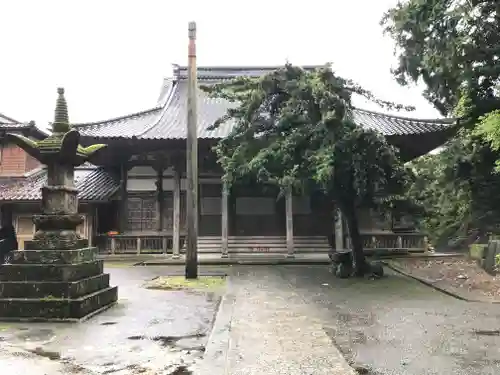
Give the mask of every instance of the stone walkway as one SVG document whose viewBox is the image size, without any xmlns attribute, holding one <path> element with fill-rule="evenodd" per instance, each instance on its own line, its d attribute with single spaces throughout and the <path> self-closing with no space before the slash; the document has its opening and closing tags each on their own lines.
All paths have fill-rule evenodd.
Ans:
<svg viewBox="0 0 500 375">
<path fill-rule="evenodd" d="M 269 375 L 273 374 L 294 375 L 354 375 L 354 372 L 334 345 L 324 330 L 321 321 L 315 318 L 315 314 L 291 285 L 282 278 L 277 268 L 261 267 L 236 267 L 230 281 L 229 294 L 223 302 L 214 331 L 216 336 L 209 345 L 205 357 L 205 367 L 198 371 L 200 375 L 208 374 L 227 375 Z"/>
<path fill-rule="evenodd" d="M 388 271 L 388 277 L 379 280 L 335 279 L 326 266 L 233 266 L 229 296 L 224 301 L 205 355 L 205 368 L 196 375 L 325 374 L 354 374 L 337 348 L 350 360 L 378 375 L 500 375 L 500 310 L 498 305 L 464 302 L 443 294 L 416 281 Z"/>
</svg>

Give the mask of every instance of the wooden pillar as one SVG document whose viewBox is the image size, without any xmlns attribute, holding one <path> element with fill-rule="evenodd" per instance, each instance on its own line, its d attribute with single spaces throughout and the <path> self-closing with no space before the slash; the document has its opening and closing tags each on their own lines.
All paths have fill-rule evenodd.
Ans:
<svg viewBox="0 0 500 375">
<path fill-rule="evenodd" d="M 128 167 L 126 163 L 122 163 L 120 172 L 121 176 L 120 193 L 121 198 L 120 203 L 120 208 L 119 213 L 120 211 L 119 224 L 119 232 L 122 233 L 126 232 L 128 225 L 128 193 L 127 189 L 128 171 Z"/>
<path fill-rule="evenodd" d="M 222 188 L 221 214 L 221 255 L 224 259 L 228 257 L 228 217 L 229 195 L 229 189 L 227 183 L 223 183 Z"/>
<path fill-rule="evenodd" d="M 335 247 L 337 251 L 344 249 L 344 243 L 343 226 L 342 213 L 340 209 L 339 208 L 335 208 L 334 212 L 335 226 L 334 224 L 335 234 Z"/>
<path fill-rule="evenodd" d="M 164 227 L 163 221 L 163 206 L 164 202 L 163 185 L 163 166 L 162 168 L 161 166 L 157 168 L 157 177 L 156 186 L 157 200 L 156 204 L 157 216 L 158 220 L 157 223 L 157 227 L 158 233 L 162 231 Z"/>
<path fill-rule="evenodd" d="M 173 258 L 179 258 L 180 250 L 180 210 L 181 188 L 181 181 L 180 174 L 178 170 L 174 169 L 173 182 L 173 236 Z"/>
<path fill-rule="evenodd" d="M 287 253 L 287 257 L 294 257 L 294 245 L 293 222 L 293 201 L 292 192 L 290 188 L 286 193 L 285 198 L 285 203 L 286 225 L 286 239 Z"/>
</svg>

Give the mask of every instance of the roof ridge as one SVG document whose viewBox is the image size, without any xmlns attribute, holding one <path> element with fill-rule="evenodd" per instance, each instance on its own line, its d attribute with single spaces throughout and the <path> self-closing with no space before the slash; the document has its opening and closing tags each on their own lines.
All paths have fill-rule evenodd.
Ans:
<svg viewBox="0 0 500 375">
<path fill-rule="evenodd" d="M 161 107 L 162 111 L 161 115 L 157 118 L 155 122 L 149 126 L 143 131 L 136 135 L 137 138 L 141 137 L 157 126 L 167 111 L 167 109 L 174 96 L 178 81 L 177 80 L 173 80 L 168 92 L 166 96 L 165 101 Z"/>
<path fill-rule="evenodd" d="M 359 112 L 363 112 L 369 114 L 383 116 L 387 118 L 392 118 L 400 120 L 418 122 L 434 123 L 437 124 L 442 123 L 446 123 L 450 124 L 459 120 L 459 118 L 454 118 L 428 119 L 424 119 L 401 116 L 390 114 L 378 111 L 363 109 L 356 107 L 352 107 L 351 109 Z"/>
<path fill-rule="evenodd" d="M 215 80 L 235 78 L 236 76 L 229 75 L 223 73 L 235 73 L 249 71 L 262 72 L 260 73 L 270 72 L 285 67 L 286 63 L 281 65 L 273 65 L 239 66 L 198 66 L 197 69 L 199 79 L 204 80 Z M 187 77 L 188 66 L 182 66 L 178 64 L 173 64 L 173 74 L 176 80 L 185 80 Z M 317 65 L 299 65 L 297 66 L 305 70 L 311 70 L 321 68 L 326 66 L 329 64 L 321 64 Z M 252 77 L 259 77 L 263 75 L 258 73 L 254 75 L 246 75 Z M 207 73 L 206 77 L 203 73 Z M 217 75 L 218 72 L 222 74 Z"/>
<path fill-rule="evenodd" d="M 234 71 L 249 70 L 270 70 L 282 68 L 286 66 L 286 64 L 281 65 L 257 65 L 253 66 L 249 65 L 237 66 L 233 65 L 227 66 L 197 66 L 197 70 L 205 70 L 209 71 L 228 70 Z M 298 65 L 298 67 L 305 69 L 309 69 L 318 68 L 326 66 L 326 64 L 319 64 L 315 65 Z M 174 65 L 174 70 L 187 70 L 188 66 L 176 64 L 172 64 Z"/>
<path fill-rule="evenodd" d="M 46 166 L 42 165 L 27 172 L 23 174 L 22 178 L 31 178 L 39 174 L 45 170 L 46 168 Z"/>
<path fill-rule="evenodd" d="M 145 110 L 129 114 L 116 117 L 105 120 L 96 121 L 92 122 L 82 123 L 71 124 L 71 126 L 76 127 L 81 127 L 92 126 L 101 124 L 106 123 L 118 121 L 125 119 L 134 117 L 150 113 L 163 108 L 161 107 L 163 106 L 155 106 L 155 107 Z"/>
<path fill-rule="evenodd" d="M 15 124 L 22 123 L 18 121 L 1 113 L 0 114 L 0 118 L 3 118 L 11 122 L 12 123 L 17 123 Z"/>
<path fill-rule="evenodd" d="M 92 122 L 82 123 L 70 124 L 74 127 L 82 127 L 100 125 L 100 124 L 114 122 L 142 115 L 148 114 L 155 111 L 160 110 L 165 108 L 170 97 L 173 89 L 173 84 L 172 84 L 167 95 L 165 95 L 166 98 L 163 103 L 158 104 L 154 107 L 141 111 L 125 115 L 119 116 L 105 120 L 96 121 Z M 165 78 L 173 82 L 174 82 L 172 78 Z"/>
</svg>

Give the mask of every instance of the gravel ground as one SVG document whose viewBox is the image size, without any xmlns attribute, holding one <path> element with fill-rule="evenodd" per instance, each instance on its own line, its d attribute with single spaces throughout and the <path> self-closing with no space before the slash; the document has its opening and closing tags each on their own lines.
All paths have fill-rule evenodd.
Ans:
<svg viewBox="0 0 500 375">
<path fill-rule="evenodd" d="M 416 277 L 424 279 L 431 282 L 437 286 L 455 293 L 465 298 L 475 300 L 496 301 L 500 301 L 500 277 L 490 275 L 477 265 L 475 260 L 464 258 L 444 258 L 439 259 L 404 259 L 391 261 L 390 264 Z"/>
</svg>

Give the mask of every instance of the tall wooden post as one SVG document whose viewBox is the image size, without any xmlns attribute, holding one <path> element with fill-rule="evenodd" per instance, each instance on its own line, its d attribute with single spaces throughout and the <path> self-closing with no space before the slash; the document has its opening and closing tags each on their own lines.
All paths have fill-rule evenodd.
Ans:
<svg viewBox="0 0 500 375">
<path fill-rule="evenodd" d="M 188 28 L 189 43 L 188 52 L 188 82 L 187 113 L 187 188 L 186 194 L 187 210 L 187 228 L 185 276 L 189 279 L 197 278 L 198 274 L 197 244 L 198 210 L 198 172 L 197 164 L 198 160 L 197 139 L 197 77 L 196 54 L 196 22 L 190 22 Z"/>
</svg>

